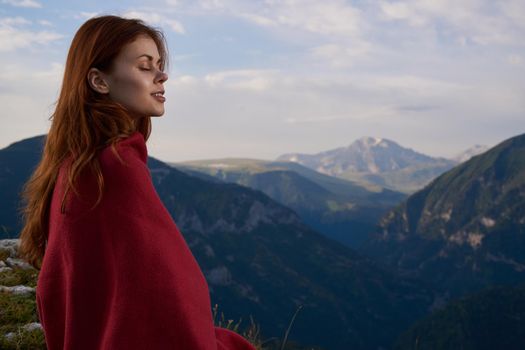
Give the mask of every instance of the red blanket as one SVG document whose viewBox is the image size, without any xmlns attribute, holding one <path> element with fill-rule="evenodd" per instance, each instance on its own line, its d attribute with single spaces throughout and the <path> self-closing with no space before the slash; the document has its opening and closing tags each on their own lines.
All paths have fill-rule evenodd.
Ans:
<svg viewBox="0 0 525 350">
<path fill-rule="evenodd" d="M 36 289 L 37 309 L 49 350 L 85 350 L 181 349 L 224 350 L 228 349 L 255 350 L 254 346 L 241 336 L 230 330 L 214 326 L 208 285 L 198 264 L 175 223 L 156 192 L 147 164 L 147 148 L 142 133 L 137 132 L 117 143 L 117 151 L 129 167 L 121 164 L 109 146 L 100 152 L 99 158 L 105 186 L 103 199 L 93 211 L 88 210 L 95 203 L 98 193 L 96 177 L 87 170 L 82 173 L 77 183 L 80 197 L 69 191 L 64 214 L 59 211 L 66 180 L 66 161 L 60 170 L 51 203 L 48 242 Z"/>
</svg>

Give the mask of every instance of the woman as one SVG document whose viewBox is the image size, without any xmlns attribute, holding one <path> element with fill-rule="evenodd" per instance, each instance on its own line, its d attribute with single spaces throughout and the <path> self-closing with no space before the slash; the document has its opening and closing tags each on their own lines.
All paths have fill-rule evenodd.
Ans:
<svg viewBox="0 0 525 350">
<path fill-rule="evenodd" d="M 23 196 L 26 203 L 23 212 L 25 224 L 20 236 L 20 254 L 40 271 L 36 290 L 37 308 L 48 349 L 103 349 L 256 349 L 245 338 L 230 330 L 214 326 L 207 282 L 179 230 L 161 201 L 153 185 L 147 163 L 147 140 L 151 130 L 150 117 L 164 115 L 164 84 L 168 78 L 165 72 L 167 53 L 163 34 L 136 19 L 126 19 L 115 16 L 101 16 L 89 20 L 80 27 L 73 40 L 68 54 L 62 86 L 45 144 L 42 159 L 24 189 Z"/>
</svg>

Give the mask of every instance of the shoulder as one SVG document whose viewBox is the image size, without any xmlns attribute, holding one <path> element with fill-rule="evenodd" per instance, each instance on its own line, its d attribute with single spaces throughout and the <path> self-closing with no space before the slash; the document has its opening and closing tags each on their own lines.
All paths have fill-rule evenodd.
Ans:
<svg viewBox="0 0 525 350">
<path fill-rule="evenodd" d="M 99 162 L 104 180 L 105 184 L 116 186 L 120 188 L 124 186 L 135 186 L 144 181 L 151 181 L 151 175 L 147 166 L 147 160 L 148 154 L 146 144 L 143 135 L 137 131 L 129 136 L 118 141 L 114 146 L 108 145 L 100 152 L 99 158 Z"/>
<path fill-rule="evenodd" d="M 103 189 L 101 208 L 112 207 L 115 203 L 119 204 L 131 200 L 136 193 L 146 193 L 150 192 L 151 175 L 147 166 L 147 150 L 144 138 L 141 133 L 136 132 L 118 141 L 113 148 L 110 144 L 102 149 L 96 156 L 98 164 L 93 165 L 99 168 L 100 172 L 90 166 L 85 167 L 77 176 L 74 183 L 75 191 L 68 193 L 70 197 L 67 212 L 71 218 L 83 217 L 94 204 L 98 202 L 102 183 Z M 74 159 L 70 155 L 61 167 L 56 185 L 57 195 L 61 198 L 67 186 L 67 178 L 70 166 Z"/>
<path fill-rule="evenodd" d="M 118 213 L 126 216 L 130 213 L 138 214 L 143 211 L 145 207 L 151 206 L 156 199 L 156 191 L 153 184 L 151 174 L 147 164 L 147 150 L 144 138 L 141 133 L 137 132 L 119 141 L 113 147 L 109 145 L 102 150 L 99 156 L 99 162 L 103 179 L 104 194 L 102 200 L 102 210 L 109 208 L 106 212 L 111 214 L 111 218 Z"/>
<path fill-rule="evenodd" d="M 100 161 L 103 162 L 110 163 L 122 157 L 130 158 L 141 161 L 142 163 L 147 164 L 147 160 L 148 152 L 144 137 L 140 132 L 136 131 L 130 135 L 117 141 L 115 145 L 108 145 L 100 152 Z"/>
</svg>

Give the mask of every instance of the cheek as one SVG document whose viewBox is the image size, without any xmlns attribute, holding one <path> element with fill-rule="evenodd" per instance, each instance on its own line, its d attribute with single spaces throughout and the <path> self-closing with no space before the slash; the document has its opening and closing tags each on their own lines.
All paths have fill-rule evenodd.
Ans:
<svg viewBox="0 0 525 350">
<path fill-rule="evenodd" d="M 121 103 L 129 107 L 131 107 L 139 103 L 145 99 L 149 93 L 147 79 L 138 75 L 133 75 L 129 74 L 115 79 L 114 84 L 114 89 L 112 96 L 116 101 Z"/>
</svg>

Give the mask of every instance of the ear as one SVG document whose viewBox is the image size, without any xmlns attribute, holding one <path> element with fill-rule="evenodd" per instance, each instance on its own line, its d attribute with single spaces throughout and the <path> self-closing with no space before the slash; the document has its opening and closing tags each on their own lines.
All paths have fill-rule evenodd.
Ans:
<svg viewBox="0 0 525 350">
<path fill-rule="evenodd" d="M 105 76 L 103 72 L 96 68 L 90 68 L 87 75 L 87 79 L 89 84 L 92 89 L 102 94 L 108 94 L 109 92 L 109 86 L 105 78 Z"/>
</svg>

